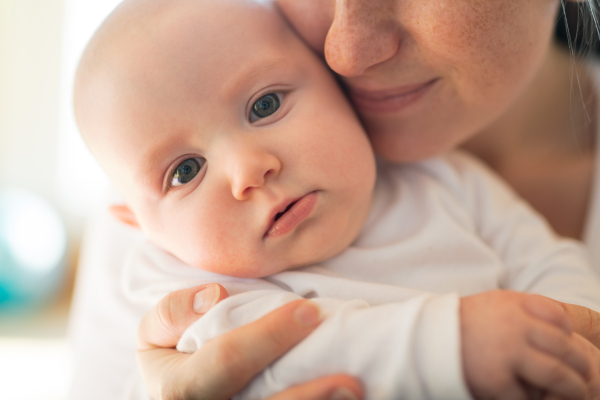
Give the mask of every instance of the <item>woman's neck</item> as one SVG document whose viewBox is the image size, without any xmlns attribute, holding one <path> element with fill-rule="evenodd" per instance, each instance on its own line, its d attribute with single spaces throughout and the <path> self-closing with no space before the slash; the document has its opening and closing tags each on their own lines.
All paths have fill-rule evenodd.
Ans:
<svg viewBox="0 0 600 400">
<path fill-rule="evenodd" d="M 529 86 L 509 110 L 487 129 L 465 143 L 463 148 L 480 158 L 496 171 L 523 197 L 527 200 L 546 217 L 557 232 L 566 236 L 581 237 L 591 188 L 596 130 L 596 99 L 591 78 L 582 62 L 574 61 L 568 52 L 557 45 L 552 45 L 541 69 Z"/>
</svg>

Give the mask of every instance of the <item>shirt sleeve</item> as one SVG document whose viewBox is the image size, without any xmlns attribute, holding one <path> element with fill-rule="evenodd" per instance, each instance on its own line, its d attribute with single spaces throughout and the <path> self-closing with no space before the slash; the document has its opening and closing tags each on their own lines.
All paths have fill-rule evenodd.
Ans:
<svg viewBox="0 0 600 400">
<path fill-rule="evenodd" d="M 463 381 L 461 359 L 458 311 L 459 299 L 457 294 L 438 295 L 423 294 L 405 301 L 372 306 L 361 300 L 346 301 L 328 298 L 316 298 L 310 299 L 320 305 L 325 317 L 324 322 L 309 336 L 259 374 L 235 399 L 263 399 L 289 387 L 327 375 L 345 373 L 358 377 L 364 386 L 367 400 L 407 398 L 430 399 L 469 399 L 470 395 Z M 178 344 L 179 351 L 194 352 L 211 339 L 252 321 L 287 303 L 302 298 L 296 294 L 280 290 L 260 290 L 239 294 L 222 301 L 187 330 Z"/>
<path fill-rule="evenodd" d="M 457 294 L 438 295 L 406 288 L 398 288 L 397 298 L 402 300 L 373 306 L 363 300 L 314 297 L 310 299 L 319 304 L 324 314 L 324 322 L 310 335 L 259 374 L 235 399 L 259 399 L 266 398 L 292 386 L 331 374 L 344 373 L 355 376 L 363 383 L 367 399 L 380 400 L 402 398 L 437 399 L 469 399 L 470 395 L 463 379 L 460 352 L 459 298 Z M 222 284 L 230 295 L 188 328 L 178 343 L 178 350 L 190 353 L 197 351 L 207 342 L 232 330 L 245 325 L 302 296 L 286 289 L 284 284 L 275 280 L 235 278 L 214 274 L 191 267 L 146 242 L 133 253 L 125 267 L 124 290 L 132 303 L 152 305 L 166 294 L 174 290 L 209 282 Z M 314 273 L 314 279 L 324 278 Z"/>
<path fill-rule="evenodd" d="M 463 196 L 473 214 L 477 233 L 500 257 L 505 267 L 500 283 L 501 288 L 544 295 L 560 301 L 585 306 L 600 312 L 600 279 L 591 266 L 587 250 L 581 242 L 574 240 L 560 237 L 554 232 L 545 219 L 523 200 L 518 197 L 503 181 L 479 162 L 461 153 L 455 153 L 446 157 L 457 171 L 459 177 L 455 187 L 458 196 Z"/>
</svg>

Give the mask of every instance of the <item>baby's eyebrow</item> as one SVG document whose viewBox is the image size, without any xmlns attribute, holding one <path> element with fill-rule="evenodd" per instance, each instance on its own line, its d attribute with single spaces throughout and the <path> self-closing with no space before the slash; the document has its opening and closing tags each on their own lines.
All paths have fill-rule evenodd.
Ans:
<svg viewBox="0 0 600 400">
<path fill-rule="evenodd" d="M 275 59 L 261 60 L 246 67 L 240 68 L 240 72 L 233 77 L 224 87 L 224 93 L 231 93 L 239 90 L 258 80 L 263 76 L 271 74 L 276 71 L 292 67 L 292 64 L 286 58 L 273 58 Z"/>
</svg>

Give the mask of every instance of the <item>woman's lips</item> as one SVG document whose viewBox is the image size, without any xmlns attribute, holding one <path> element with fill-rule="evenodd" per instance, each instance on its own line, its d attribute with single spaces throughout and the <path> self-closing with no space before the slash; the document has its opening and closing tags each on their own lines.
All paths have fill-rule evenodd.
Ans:
<svg viewBox="0 0 600 400">
<path fill-rule="evenodd" d="M 349 87 L 349 95 L 357 109 L 361 111 L 377 113 L 385 113 L 396 112 L 407 107 L 415 102 L 425 94 L 439 79 L 436 78 L 426 82 L 413 85 L 409 85 L 389 90 L 373 91 L 358 89 Z"/>
<path fill-rule="evenodd" d="M 284 235 L 296 228 L 301 222 L 307 218 L 313 209 L 318 199 L 318 196 L 316 192 L 311 192 L 298 200 L 274 222 L 270 225 L 264 237 L 271 237 L 269 238 L 278 237 Z"/>
</svg>

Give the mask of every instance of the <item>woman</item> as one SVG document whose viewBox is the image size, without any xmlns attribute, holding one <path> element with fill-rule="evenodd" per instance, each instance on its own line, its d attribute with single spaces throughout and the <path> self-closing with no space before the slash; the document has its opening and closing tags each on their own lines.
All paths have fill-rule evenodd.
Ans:
<svg viewBox="0 0 600 400">
<path fill-rule="evenodd" d="M 594 156 L 596 104 L 592 73 L 582 61 L 575 61 L 551 39 L 560 4 L 558 0 L 534 0 L 510 2 L 503 0 L 302 0 L 277 0 L 281 9 L 298 32 L 341 78 L 367 129 L 375 149 L 383 157 L 398 162 L 407 162 L 423 159 L 460 145 L 485 161 L 547 218 L 558 233 L 591 242 L 600 228 L 593 205 Z M 219 286 L 176 291 L 147 314 L 140 328 L 140 359 L 146 379 L 159 383 L 160 395 L 169 398 L 196 398 L 227 399 L 241 388 L 257 372 L 308 334 L 319 322 L 301 323 L 303 317 L 314 315 L 309 302 L 291 304 L 248 326 L 215 340 L 213 345 L 190 356 L 177 353 L 172 348 L 185 328 L 227 294 Z M 271 399 L 349 399 L 361 397 L 360 385 L 349 376 L 333 376 L 290 389 Z"/>
</svg>

